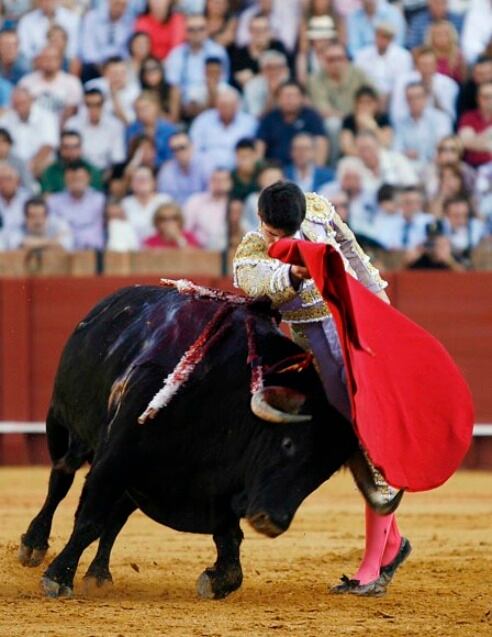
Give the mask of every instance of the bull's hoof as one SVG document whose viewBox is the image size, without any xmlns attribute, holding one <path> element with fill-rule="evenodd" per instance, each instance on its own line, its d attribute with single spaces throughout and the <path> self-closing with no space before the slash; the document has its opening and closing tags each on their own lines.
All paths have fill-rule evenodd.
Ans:
<svg viewBox="0 0 492 637">
<path fill-rule="evenodd" d="M 242 573 L 240 569 L 232 569 L 228 572 L 219 572 L 212 568 L 208 568 L 199 577 L 196 584 L 197 595 L 204 599 L 223 599 L 240 587 L 242 583 Z"/>
<path fill-rule="evenodd" d="M 71 597 L 73 594 L 73 589 L 67 585 L 61 584 L 50 578 L 44 575 L 41 580 L 41 586 L 43 591 L 45 595 L 51 598 L 56 598 Z"/>
<path fill-rule="evenodd" d="M 41 549 L 36 549 L 31 547 L 24 543 L 24 536 L 22 536 L 18 556 L 19 561 L 23 566 L 28 567 L 37 567 L 42 563 L 47 552 L 47 548 Z"/>
<path fill-rule="evenodd" d="M 110 572 L 108 571 L 104 573 L 100 572 L 92 572 L 90 568 L 83 579 L 83 589 L 85 594 L 90 595 L 101 591 L 113 585 L 113 580 Z"/>
</svg>

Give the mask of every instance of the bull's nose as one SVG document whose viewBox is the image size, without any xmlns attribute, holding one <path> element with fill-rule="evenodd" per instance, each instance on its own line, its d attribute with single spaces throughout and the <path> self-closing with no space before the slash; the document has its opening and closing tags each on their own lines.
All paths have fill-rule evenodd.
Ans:
<svg viewBox="0 0 492 637">
<path fill-rule="evenodd" d="M 288 527 L 290 522 L 291 517 L 288 513 L 271 515 L 265 512 L 258 512 L 258 513 L 248 516 L 248 521 L 255 530 L 269 537 L 276 537 L 285 531 Z"/>
</svg>

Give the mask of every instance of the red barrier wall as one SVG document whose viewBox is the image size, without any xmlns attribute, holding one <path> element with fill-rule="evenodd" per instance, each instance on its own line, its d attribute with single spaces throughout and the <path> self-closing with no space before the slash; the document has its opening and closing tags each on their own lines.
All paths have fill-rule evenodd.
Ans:
<svg viewBox="0 0 492 637">
<path fill-rule="evenodd" d="M 44 420 L 50 397 L 54 375 L 64 343 L 76 324 L 98 300 L 118 288 L 132 284 L 158 284 L 158 277 L 111 277 L 0 279 L 0 420 Z M 477 422 L 492 422 L 492 393 L 488 387 L 492 374 L 492 273 L 402 272 L 386 277 L 390 283 L 389 291 L 393 304 L 440 339 L 462 369 L 472 389 L 476 406 Z M 19 462 L 27 462 L 39 456 L 44 443 L 33 441 L 26 451 L 24 436 L 10 435 L 0 437 L 0 463 L 14 458 Z M 198 284 L 231 289 L 230 279 L 193 278 Z M 483 450 L 492 467 L 492 451 L 484 439 L 480 452 L 480 463 L 483 463 Z"/>
</svg>

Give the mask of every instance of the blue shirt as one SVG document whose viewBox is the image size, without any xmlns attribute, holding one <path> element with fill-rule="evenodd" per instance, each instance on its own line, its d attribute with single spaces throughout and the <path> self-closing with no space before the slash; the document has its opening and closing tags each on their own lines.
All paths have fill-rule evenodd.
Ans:
<svg viewBox="0 0 492 637">
<path fill-rule="evenodd" d="M 159 119 L 156 125 L 156 130 L 154 136 L 154 141 L 156 148 L 156 163 L 158 167 L 165 161 L 171 158 L 171 152 L 169 146 L 169 138 L 177 130 L 175 125 L 163 119 Z M 142 123 L 138 121 L 135 121 L 127 127 L 126 134 L 126 141 L 129 145 L 130 140 L 134 137 L 144 133 L 144 127 Z"/>
<path fill-rule="evenodd" d="M 412 49 L 423 44 L 425 39 L 426 34 L 429 27 L 434 21 L 429 11 L 427 10 L 417 14 L 411 21 L 408 29 L 406 45 L 408 49 Z M 461 33 L 463 22 L 463 17 L 454 13 L 448 12 L 446 19 L 447 21 L 451 22 L 459 34 Z"/>
<path fill-rule="evenodd" d="M 222 78 L 225 82 L 229 76 L 229 59 L 226 50 L 220 45 L 209 39 L 208 38 L 200 50 L 196 52 L 192 51 L 186 42 L 172 49 L 165 61 L 165 73 L 167 81 L 172 85 L 180 88 L 183 102 L 187 103 L 193 99 L 195 94 L 203 94 L 205 83 L 205 60 L 210 57 L 218 57 L 222 62 Z"/>
<path fill-rule="evenodd" d="M 19 80 L 31 70 L 30 66 L 26 58 L 21 54 L 20 54 L 9 69 L 4 68 L 0 63 L 0 76 L 4 79 L 8 81 L 13 85 L 17 84 Z"/>
<path fill-rule="evenodd" d="M 295 122 L 286 122 L 279 108 L 268 113 L 261 119 L 257 134 L 257 138 L 263 141 L 266 145 L 266 158 L 271 159 L 280 160 L 285 166 L 291 162 L 291 145 L 293 137 L 301 132 L 305 132 L 315 136 L 325 136 L 326 134 L 322 118 L 313 108 L 305 107 L 300 110 Z"/>
<path fill-rule="evenodd" d="M 362 8 L 355 11 L 347 17 L 348 43 L 349 54 L 353 56 L 362 48 L 374 44 L 375 38 L 375 25 L 379 22 L 388 22 L 394 26 L 395 30 L 395 36 L 394 41 L 403 47 L 405 34 L 405 21 L 400 11 L 386 2 L 386 0 L 379 0 L 374 16 L 370 18 Z"/>
<path fill-rule="evenodd" d="M 10 98 L 13 88 L 12 84 L 6 80 L 0 77 L 0 107 L 3 108 L 8 107 L 10 103 Z"/>
<path fill-rule="evenodd" d="M 87 13 L 84 17 L 82 23 L 80 42 L 80 52 L 82 60 L 86 63 L 101 63 L 110 57 L 119 56 L 124 58 L 128 57 L 127 44 L 133 30 L 133 21 L 132 14 L 128 10 L 118 21 L 110 21 L 109 10 L 106 5 Z"/>
<path fill-rule="evenodd" d="M 199 192 L 205 192 L 207 188 L 207 176 L 204 164 L 199 158 L 193 157 L 191 161 L 187 173 L 182 169 L 178 162 L 174 159 L 165 162 L 162 166 L 157 177 L 157 192 L 164 193 L 170 195 L 172 199 L 182 205 L 190 196 Z"/>
</svg>

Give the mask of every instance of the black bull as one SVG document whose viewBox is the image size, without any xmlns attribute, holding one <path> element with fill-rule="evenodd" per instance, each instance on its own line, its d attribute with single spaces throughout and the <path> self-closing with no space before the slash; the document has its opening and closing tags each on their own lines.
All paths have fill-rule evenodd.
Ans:
<svg viewBox="0 0 492 637">
<path fill-rule="evenodd" d="M 45 593 L 55 596 L 71 593 L 78 562 L 85 548 L 99 537 L 98 551 L 86 575 L 98 584 L 111 579 L 109 561 L 112 545 L 131 512 L 138 508 L 157 522 L 181 531 L 212 534 L 217 550 L 217 561 L 200 576 L 197 589 L 202 596 L 222 598 L 242 585 L 239 547 L 243 536 L 238 521 L 245 516 L 258 531 L 273 537 L 287 529 L 300 503 L 343 464 L 358 446 L 350 425 L 329 405 L 317 375 L 312 366 L 299 373 L 271 374 L 266 382 L 298 389 L 308 396 L 302 411 L 313 415 L 309 422 L 280 424 L 265 422 L 252 413 L 245 321 L 249 316 L 254 319 L 256 345 L 266 368 L 300 352 L 299 348 L 279 331 L 266 310 L 247 305 L 237 305 L 227 319 L 231 324 L 169 404 L 143 425 L 137 420 L 188 347 L 192 344 L 223 301 L 180 294 L 174 289 L 140 286 L 123 289 L 99 303 L 77 327 L 65 347 L 58 370 L 47 421 L 48 445 L 53 464 L 47 499 L 21 540 L 20 559 L 24 565 L 37 566 L 45 556 L 54 511 L 71 486 L 75 472 L 87 459 L 93 463 L 84 485 L 71 538 L 43 575 Z"/>
</svg>

